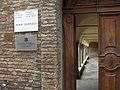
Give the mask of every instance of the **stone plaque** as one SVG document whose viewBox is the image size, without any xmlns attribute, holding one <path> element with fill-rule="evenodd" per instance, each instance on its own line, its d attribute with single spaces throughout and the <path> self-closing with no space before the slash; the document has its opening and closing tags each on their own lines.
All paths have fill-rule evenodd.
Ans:
<svg viewBox="0 0 120 90">
<path fill-rule="evenodd" d="M 15 35 L 15 46 L 16 50 L 29 51 L 37 50 L 37 35 Z"/>
<path fill-rule="evenodd" d="M 17 11 L 15 11 L 14 14 L 14 32 L 21 32 L 34 31 L 38 31 L 38 10 L 37 9 L 33 9 L 33 10 Z"/>
</svg>

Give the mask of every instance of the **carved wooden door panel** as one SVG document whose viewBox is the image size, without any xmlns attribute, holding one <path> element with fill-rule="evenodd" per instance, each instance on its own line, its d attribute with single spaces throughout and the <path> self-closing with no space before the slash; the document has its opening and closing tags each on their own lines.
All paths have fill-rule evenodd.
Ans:
<svg viewBox="0 0 120 90">
<path fill-rule="evenodd" d="M 120 15 L 118 14 L 100 14 L 99 17 L 99 90 L 120 90 Z"/>
</svg>

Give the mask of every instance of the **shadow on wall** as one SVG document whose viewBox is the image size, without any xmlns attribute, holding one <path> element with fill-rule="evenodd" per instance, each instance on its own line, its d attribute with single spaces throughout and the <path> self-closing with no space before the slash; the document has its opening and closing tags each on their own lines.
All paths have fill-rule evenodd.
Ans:
<svg viewBox="0 0 120 90">
<path fill-rule="evenodd" d="M 97 57 L 98 55 L 98 42 L 92 42 L 89 44 L 88 53 L 89 57 Z"/>
</svg>

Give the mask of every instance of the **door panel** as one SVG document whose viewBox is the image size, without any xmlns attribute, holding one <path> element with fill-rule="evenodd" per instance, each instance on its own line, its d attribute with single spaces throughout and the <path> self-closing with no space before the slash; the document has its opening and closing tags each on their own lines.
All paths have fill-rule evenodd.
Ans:
<svg viewBox="0 0 120 90">
<path fill-rule="evenodd" d="M 120 81 L 119 83 L 120 79 L 119 76 L 120 78 L 120 39 L 119 41 L 120 35 L 120 29 L 119 31 L 120 23 L 120 18 L 118 14 L 111 14 L 113 15 L 105 14 L 107 15 L 101 14 L 103 15 L 99 15 L 99 90 L 120 90 Z"/>
<path fill-rule="evenodd" d="M 100 18 L 99 23 L 100 21 L 99 25 L 99 29 L 100 37 L 99 36 L 100 42 L 99 55 L 102 56 L 104 56 L 108 53 L 113 53 L 119 56 L 120 56 L 120 42 L 119 38 L 120 40 L 120 34 L 119 36 L 120 30 L 119 31 L 120 23 L 120 19 L 119 15 L 111 15 L 113 16 L 109 15 L 105 15 L 103 16 L 104 15 L 100 16 Z"/>
<path fill-rule="evenodd" d="M 119 85 L 115 84 L 118 82 L 117 78 L 117 74 L 118 70 L 112 71 L 111 72 L 106 70 L 105 68 L 101 68 L 101 75 L 102 75 L 101 79 L 102 83 L 100 83 L 101 85 L 99 88 L 99 90 L 118 90 L 120 89 L 116 87 Z M 117 72 L 116 73 L 116 71 L 117 71 Z"/>
</svg>

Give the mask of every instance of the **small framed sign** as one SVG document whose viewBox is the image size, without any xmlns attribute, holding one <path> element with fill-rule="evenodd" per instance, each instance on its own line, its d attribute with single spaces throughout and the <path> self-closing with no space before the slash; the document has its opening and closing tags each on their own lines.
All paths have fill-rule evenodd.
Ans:
<svg viewBox="0 0 120 90">
<path fill-rule="evenodd" d="M 15 35 L 15 46 L 16 50 L 28 51 L 32 51 L 37 50 L 37 35 Z"/>
<path fill-rule="evenodd" d="M 15 11 L 14 14 L 14 32 L 23 32 L 34 31 L 38 31 L 38 10 L 36 9 L 32 10 L 28 10 L 22 11 Z"/>
</svg>

